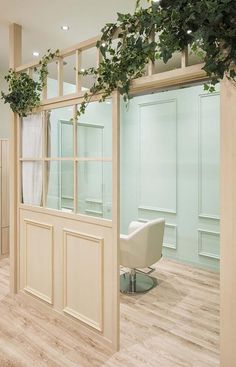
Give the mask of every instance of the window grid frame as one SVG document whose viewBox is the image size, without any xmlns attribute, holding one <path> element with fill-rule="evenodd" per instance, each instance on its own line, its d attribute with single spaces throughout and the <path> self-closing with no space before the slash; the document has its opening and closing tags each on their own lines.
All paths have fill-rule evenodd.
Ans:
<svg viewBox="0 0 236 367">
<path fill-rule="evenodd" d="M 48 127 L 48 117 L 47 115 L 49 111 L 62 108 L 62 107 L 49 108 L 41 112 L 42 116 L 42 127 L 43 131 L 42 136 L 42 156 L 38 158 L 34 157 L 22 157 L 22 129 L 23 119 L 21 118 L 19 119 L 18 130 L 18 161 L 19 193 L 18 197 L 19 199 L 19 205 L 32 206 L 30 207 L 35 208 L 40 207 L 41 209 L 54 210 L 62 213 L 64 211 L 61 209 L 54 209 L 47 206 L 47 195 L 46 195 L 48 188 L 48 170 L 47 166 L 49 162 L 62 162 L 64 161 L 73 162 L 73 172 L 74 176 L 73 180 L 73 209 L 70 213 L 77 216 L 80 215 L 97 218 L 96 217 L 88 214 L 79 212 L 78 199 L 79 199 L 78 192 L 78 183 L 79 179 L 78 174 L 78 166 L 79 162 L 109 162 L 113 165 L 113 157 L 78 157 L 79 149 L 77 136 L 77 132 L 79 119 L 77 115 L 78 107 L 79 103 L 73 103 L 67 107 L 72 107 L 73 109 L 73 156 L 71 157 L 49 157 L 47 148 L 48 146 L 48 133 L 47 135 Z M 41 163 L 43 172 L 42 187 L 42 204 L 38 206 L 26 204 L 23 203 L 22 170 L 23 164 L 24 162 Z M 107 219 L 102 217 L 101 219 L 105 220 Z"/>
</svg>

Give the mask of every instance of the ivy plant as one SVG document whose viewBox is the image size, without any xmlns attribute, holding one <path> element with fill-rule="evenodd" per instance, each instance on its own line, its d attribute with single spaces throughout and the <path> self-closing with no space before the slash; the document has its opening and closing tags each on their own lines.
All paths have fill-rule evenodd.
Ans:
<svg viewBox="0 0 236 367">
<path fill-rule="evenodd" d="M 9 103 L 12 111 L 17 113 L 21 117 L 25 117 L 32 112 L 34 108 L 37 108 L 40 104 L 40 96 L 43 89 L 46 83 L 48 72 L 47 66 L 49 62 L 56 58 L 59 54 L 59 49 L 53 52 L 49 49 L 39 62 L 39 68 L 34 68 L 34 72 L 38 71 L 38 80 L 35 80 L 29 76 L 26 72 L 17 73 L 11 68 L 8 73 L 5 77 L 5 79 L 8 83 L 8 93 L 1 92 L 1 97 L 4 101 L 4 103 Z"/>
<path fill-rule="evenodd" d="M 145 66 L 150 60 L 154 63 L 157 59 L 166 63 L 171 59 L 174 53 L 190 47 L 193 53 L 200 55 L 203 59 L 203 69 L 209 78 L 209 82 L 204 85 L 205 90 L 213 92 L 217 83 L 225 76 L 235 82 L 236 73 L 234 67 L 236 60 L 236 0 L 230 0 L 147 0 L 147 7 L 143 8 L 140 4 L 140 0 L 137 0 L 134 14 L 118 14 L 117 22 L 106 24 L 102 31 L 101 40 L 96 44 L 103 57 L 98 68 L 90 68 L 82 72 L 81 75 L 89 75 L 96 78 L 90 91 L 85 93 L 78 114 L 83 114 L 93 94 L 102 93 L 100 101 L 104 101 L 116 88 L 126 102 L 130 97 L 129 93 L 131 82 L 144 74 Z"/>
<path fill-rule="evenodd" d="M 210 92 L 215 91 L 215 85 L 225 76 L 234 83 L 236 79 L 235 65 L 236 61 L 236 0 L 147 0 L 146 7 L 142 7 L 140 0 L 136 0 L 135 12 L 126 14 L 118 13 L 117 22 L 106 24 L 102 30 L 101 39 L 97 42 L 97 47 L 102 55 L 102 60 L 97 68 L 89 68 L 79 73 L 84 76 L 91 76 L 94 80 L 93 86 L 84 95 L 78 111 L 79 115 L 85 112 L 87 106 L 93 95 L 101 93 L 100 102 L 104 101 L 115 89 L 122 95 L 125 101 L 129 101 L 131 84 L 134 79 L 144 75 L 146 66 L 150 62 L 161 60 L 166 64 L 176 52 L 180 52 L 189 47 L 194 54 L 201 55 L 203 62 L 203 68 L 210 81 L 203 87 Z M 9 94 L 1 93 L 5 103 L 9 103 L 12 110 L 22 116 L 29 114 L 40 102 L 40 95 L 46 79 L 48 62 L 58 56 L 58 51 L 52 54 L 49 50 L 40 63 L 39 80 L 35 81 L 26 73 L 17 74 L 11 69 L 6 77 L 9 85 Z"/>
</svg>

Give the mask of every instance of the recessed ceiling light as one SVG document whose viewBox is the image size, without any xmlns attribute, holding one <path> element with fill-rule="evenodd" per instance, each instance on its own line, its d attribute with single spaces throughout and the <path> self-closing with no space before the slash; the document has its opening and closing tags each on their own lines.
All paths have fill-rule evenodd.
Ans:
<svg viewBox="0 0 236 367">
<path fill-rule="evenodd" d="M 35 51 L 31 54 L 35 57 L 38 57 L 39 56 L 39 52 Z"/>
<path fill-rule="evenodd" d="M 64 31 L 68 31 L 69 30 L 69 26 L 68 25 L 65 25 L 61 26 L 61 29 Z"/>
</svg>

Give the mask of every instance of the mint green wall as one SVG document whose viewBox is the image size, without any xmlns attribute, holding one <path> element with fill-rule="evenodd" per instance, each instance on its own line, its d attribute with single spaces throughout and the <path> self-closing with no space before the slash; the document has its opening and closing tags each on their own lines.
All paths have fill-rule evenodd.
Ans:
<svg viewBox="0 0 236 367">
<path fill-rule="evenodd" d="M 202 266 L 218 269 L 219 263 L 219 138 L 219 118 L 220 112 L 219 93 L 211 94 L 204 93 L 202 85 L 187 88 L 136 97 L 131 100 L 128 109 L 122 106 L 121 153 L 121 224 L 122 232 L 126 233 L 131 220 L 145 220 L 163 217 L 166 221 L 163 256 Z"/>
<path fill-rule="evenodd" d="M 166 221 L 163 256 L 217 270 L 219 266 L 219 135 L 219 93 L 205 94 L 201 85 L 177 90 L 162 92 L 133 98 L 127 108 L 122 103 L 121 114 L 121 233 L 127 233 L 129 223 L 133 220 L 146 220 L 163 217 Z M 81 162 L 79 166 L 78 205 L 80 213 L 107 218 L 111 218 L 111 163 L 94 162 Z M 111 157 L 112 125 L 112 103 L 91 103 L 84 115 L 80 117 L 78 129 L 78 144 L 79 156 L 92 157 Z M 64 162 L 60 168 L 58 162 L 51 167 L 48 198 L 49 205 L 54 208 L 73 208 L 73 166 Z M 72 109 L 66 108 L 52 111 L 51 117 L 52 127 L 51 149 L 54 155 L 70 156 L 73 145 L 73 137 L 72 126 L 67 123 L 72 116 Z"/>
</svg>

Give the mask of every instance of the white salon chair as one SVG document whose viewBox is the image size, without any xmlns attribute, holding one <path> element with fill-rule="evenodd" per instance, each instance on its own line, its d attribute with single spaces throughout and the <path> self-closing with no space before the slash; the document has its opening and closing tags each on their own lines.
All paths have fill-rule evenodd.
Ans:
<svg viewBox="0 0 236 367">
<path fill-rule="evenodd" d="M 138 222 L 131 222 L 129 226 L 128 235 L 120 235 L 120 264 L 124 267 L 130 268 L 130 272 L 122 274 L 120 277 L 120 289 L 122 293 L 129 293 L 133 294 L 146 292 L 158 285 L 156 279 L 149 276 L 153 269 L 147 273 L 140 272 L 138 269 L 148 268 L 152 265 L 160 260 L 162 256 L 162 251 L 165 221 L 164 219 L 156 219 L 158 220 L 153 220 L 146 223 Z"/>
</svg>

